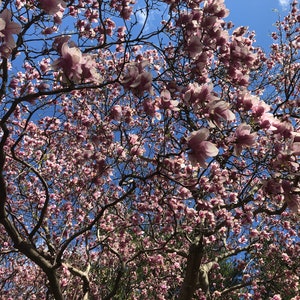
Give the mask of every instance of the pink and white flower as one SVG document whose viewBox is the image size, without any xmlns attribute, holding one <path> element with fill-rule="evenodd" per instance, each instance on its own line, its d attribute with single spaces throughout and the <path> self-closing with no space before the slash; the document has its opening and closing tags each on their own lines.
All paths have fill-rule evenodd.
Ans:
<svg viewBox="0 0 300 300">
<path fill-rule="evenodd" d="M 209 130 L 205 128 L 201 128 L 200 130 L 192 132 L 188 140 L 188 145 L 191 150 L 189 154 L 189 158 L 191 161 L 193 165 L 200 164 L 200 166 L 204 167 L 207 165 L 206 164 L 205 160 L 218 154 L 218 148 L 212 143 L 208 141 L 207 140 L 209 136 Z"/>
<path fill-rule="evenodd" d="M 283 192 L 284 194 L 284 198 L 290 210 L 296 213 L 299 213 L 300 211 L 300 187 L 298 187 L 292 186 L 291 182 L 287 180 L 283 180 L 282 185 Z"/>
<path fill-rule="evenodd" d="M 172 111 L 177 111 L 178 109 L 177 107 L 179 103 L 180 102 L 176 100 L 172 100 L 171 94 L 168 90 L 164 89 L 161 91 L 160 98 L 160 104 L 161 108 L 165 109 L 174 110 Z"/>
<path fill-rule="evenodd" d="M 15 22 L 11 21 L 12 16 L 11 12 L 7 9 L 4 9 L 0 14 L 0 39 L 2 43 L 1 47 L 0 45 L 0 50 L 1 56 L 8 58 L 8 57 L 11 53 L 12 49 L 16 46 L 15 40 L 14 42 L 13 34 L 19 34 L 21 30 L 21 26 Z"/>
<path fill-rule="evenodd" d="M 122 111 L 122 107 L 120 105 L 117 105 L 113 106 L 110 113 L 110 117 L 115 120 L 118 121 L 120 121 L 122 117 L 123 112 Z"/>
<path fill-rule="evenodd" d="M 300 133 L 298 132 L 292 132 L 292 141 L 291 150 L 292 154 L 296 155 L 300 155 Z"/>
<path fill-rule="evenodd" d="M 64 1 L 62 0 L 40 0 L 40 5 L 43 10 L 48 14 L 50 15 L 54 15 L 60 12 L 62 8 L 64 8 L 66 5 Z"/>
<path fill-rule="evenodd" d="M 229 108 L 229 104 L 224 101 L 220 101 L 216 100 L 208 103 L 208 107 L 210 116 L 213 121 L 215 121 L 219 126 L 220 124 L 220 120 L 231 121 L 232 121 L 235 119 L 235 115 L 234 114 Z"/>
<path fill-rule="evenodd" d="M 76 83 L 80 82 L 81 81 L 82 73 L 82 55 L 81 50 L 75 47 L 69 47 L 68 43 L 64 43 L 62 46 L 61 51 L 61 58 L 57 59 L 52 65 L 53 69 L 56 70 L 62 69 L 63 73 L 64 81 L 70 80 Z"/>
<path fill-rule="evenodd" d="M 129 64 L 127 68 L 127 72 L 123 77 L 121 82 L 125 88 L 131 90 L 134 94 L 138 95 L 142 95 L 145 91 L 147 91 L 151 94 L 153 93 L 152 86 L 152 76 L 150 72 L 145 71 L 145 67 L 148 65 L 148 61 L 143 61 L 141 62 L 134 62 Z"/>
<path fill-rule="evenodd" d="M 234 149 L 234 154 L 236 155 L 240 155 L 242 151 L 243 147 L 252 146 L 255 142 L 257 134 L 255 133 L 250 133 L 251 131 L 251 126 L 243 123 L 244 124 L 239 125 L 235 132 L 235 137 L 236 137 Z"/>
<path fill-rule="evenodd" d="M 57 71 L 61 69 L 63 71 L 62 78 L 63 82 L 68 82 L 70 81 L 75 83 L 79 83 L 85 80 L 100 81 L 100 77 L 96 70 L 96 63 L 91 56 L 82 54 L 79 48 L 72 46 L 70 47 L 68 43 L 66 42 L 61 46 L 60 51 L 61 57 L 53 62 L 52 66 L 53 70 Z"/>
</svg>

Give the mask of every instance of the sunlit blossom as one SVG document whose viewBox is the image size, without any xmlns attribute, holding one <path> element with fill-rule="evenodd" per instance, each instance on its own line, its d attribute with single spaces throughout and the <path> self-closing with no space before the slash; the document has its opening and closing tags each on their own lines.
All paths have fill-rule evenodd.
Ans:
<svg viewBox="0 0 300 300">
<path fill-rule="evenodd" d="M 224 101 L 220 101 L 216 100 L 208 103 L 208 107 L 210 116 L 210 118 L 214 121 L 219 125 L 220 125 L 220 120 L 231 121 L 232 121 L 235 119 L 235 115 L 234 114 L 229 108 L 229 104 Z"/>
<path fill-rule="evenodd" d="M 62 76 L 62 82 L 70 82 L 79 83 L 85 80 L 100 81 L 100 77 L 96 70 L 96 64 L 92 57 L 88 55 L 83 54 L 78 47 L 72 46 L 70 47 L 68 43 L 66 42 L 61 46 L 60 51 L 61 57 L 54 61 L 52 65 L 53 70 L 57 71 L 61 69 L 63 73 Z"/>
<path fill-rule="evenodd" d="M 14 42 L 13 34 L 19 34 L 21 30 L 21 26 L 17 23 L 11 21 L 12 16 L 11 12 L 7 9 L 4 9 L 0 14 L 0 39 L 2 43 L 0 47 L 0 51 L 2 56 L 7 58 L 10 54 L 12 50 L 16 45 L 15 40 Z"/>
<path fill-rule="evenodd" d="M 57 59 L 52 65 L 53 69 L 56 70 L 62 69 L 63 71 L 64 76 L 68 80 L 70 80 L 77 83 L 81 81 L 82 69 L 82 64 L 81 66 L 82 59 L 82 55 L 81 51 L 77 48 L 75 47 L 71 47 L 66 43 L 65 42 L 62 46 L 61 53 L 61 58 Z"/>
<path fill-rule="evenodd" d="M 218 148 L 212 143 L 208 141 L 207 140 L 209 136 L 209 130 L 205 128 L 201 128 L 200 130 L 192 132 L 188 140 L 188 145 L 191 150 L 189 154 L 189 157 L 193 165 L 200 164 L 200 166 L 205 167 L 206 165 L 206 159 L 216 156 L 218 153 Z"/>
<path fill-rule="evenodd" d="M 141 95 L 145 92 L 148 91 L 151 95 L 152 93 L 152 77 L 151 73 L 146 71 L 145 68 L 148 64 L 148 61 L 141 61 L 143 62 L 135 63 L 137 62 L 130 63 L 127 67 L 127 71 L 125 75 L 123 76 L 122 81 L 121 80 L 123 86 L 127 89 L 132 90 L 133 93 L 137 95 Z"/>
<path fill-rule="evenodd" d="M 255 142 L 257 134 L 255 133 L 250 133 L 251 131 L 251 126 L 246 124 L 242 124 L 240 125 L 239 125 L 235 132 L 235 136 L 236 140 L 235 139 L 234 153 L 239 156 L 241 153 L 243 148 L 248 146 L 252 146 Z"/>
</svg>

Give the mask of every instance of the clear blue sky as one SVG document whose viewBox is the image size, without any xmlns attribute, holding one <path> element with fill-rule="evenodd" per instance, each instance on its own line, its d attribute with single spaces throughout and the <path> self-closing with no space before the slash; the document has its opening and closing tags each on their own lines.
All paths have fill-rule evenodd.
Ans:
<svg viewBox="0 0 300 300">
<path fill-rule="evenodd" d="M 262 46 L 266 50 L 271 41 L 270 36 L 271 32 L 275 30 L 274 29 L 273 24 L 278 20 L 278 13 L 282 16 L 288 13 L 289 4 L 293 0 L 225 0 L 226 7 L 230 10 L 230 14 L 227 20 L 231 20 L 237 26 L 248 26 L 250 30 L 254 30 L 256 34 L 257 45 Z M 276 13 L 274 9 L 278 11 Z"/>
</svg>

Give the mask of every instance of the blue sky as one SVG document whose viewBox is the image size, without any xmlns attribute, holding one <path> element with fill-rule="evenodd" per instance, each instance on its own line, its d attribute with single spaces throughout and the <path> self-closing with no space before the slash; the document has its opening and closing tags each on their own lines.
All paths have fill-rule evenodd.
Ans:
<svg viewBox="0 0 300 300">
<path fill-rule="evenodd" d="M 254 30 L 256 33 L 257 46 L 262 46 L 266 51 L 271 42 L 270 35 L 274 29 L 273 24 L 278 20 L 278 13 L 282 16 L 288 13 L 289 4 L 293 0 L 225 0 L 226 7 L 230 10 L 230 14 L 227 20 L 231 20 L 237 26 L 248 26 L 250 30 Z"/>
</svg>

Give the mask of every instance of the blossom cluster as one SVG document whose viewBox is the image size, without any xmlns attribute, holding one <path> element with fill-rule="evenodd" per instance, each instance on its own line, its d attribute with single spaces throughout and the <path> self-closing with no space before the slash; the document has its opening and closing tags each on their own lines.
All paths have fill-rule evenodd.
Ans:
<svg viewBox="0 0 300 300">
<path fill-rule="evenodd" d="M 8 58 L 10 55 L 13 49 L 16 45 L 15 41 L 13 37 L 13 34 L 17 34 L 21 32 L 21 27 L 18 23 L 14 22 L 11 20 L 12 16 L 12 12 L 7 9 L 4 9 L 0 14 L 0 42 L 1 40 L 0 48 L 0 52 L 2 57 Z"/>
<path fill-rule="evenodd" d="M 125 88 L 131 90 L 134 94 L 138 95 L 142 95 L 146 91 L 150 93 L 151 95 L 152 91 L 152 77 L 151 73 L 145 70 L 145 68 L 149 63 L 148 61 L 144 60 L 140 62 L 132 62 L 127 66 L 127 70 L 126 74 L 122 77 L 121 82 L 124 87 Z"/>
<path fill-rule="evenodd" d="M 56 39 L 54 43 L 61 57 L 53 62 L 52 67 L 54 71 L 62 70 L 62 73 L 60 75 L 62 82 L 67 83 L 73 82 L 74 83 L 80 83 L 84 81 L 91 81 L 100 83 L 101 79 L 100 75 L 97 73 L 96 68 L 97 64 L 91 55 L 86 54 L 82 54 L 79 48 L 78 48 L 73 44 L 68 43 L 69 38 L 70 37 L 67 36 Z"/>
</svg>

